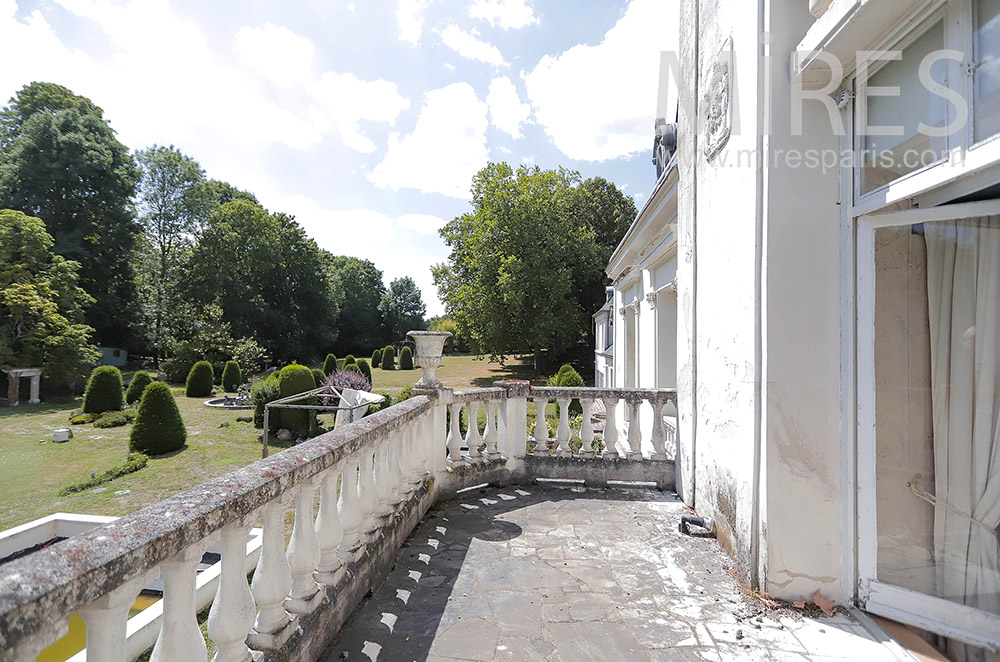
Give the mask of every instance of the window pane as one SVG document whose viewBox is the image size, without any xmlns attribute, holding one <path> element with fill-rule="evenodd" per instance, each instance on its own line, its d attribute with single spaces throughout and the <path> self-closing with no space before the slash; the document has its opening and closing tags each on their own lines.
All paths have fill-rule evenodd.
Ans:
<svg viewBox="0 0 1000 662">
<path fill-rule="evenodd" d="M 944 126 L 948 124 L 946 116 L 948 104 L 941 96 L 932 94 L 920 81 L 918 76 L 921 63 L 925 57 L 943 48 L 943 23 L 937 23 L 915 41 L 902 50 L 901 59 L 887 62 L 868 77 L 868 87 L 899 87 L 898 95 L 869 95 L 866 101 L 868 130 L 863 126 L 858 128 L 863 134 L 864 191 L 867 192 L 889 183 L 901 176 L 942 159 L 945 154 L 946 144 L 944 138 L 933 138 L 917 131 L 921 123 L 930 126 Z M 939 83 L 945 82 L 946 61 L 938 60 L 931 67 L 932 78 Z M 891 127 L 898 135 L 874 135 Z M 875 69 L 879 62 L 873 62 L 871 69 Z"/>
<path fill-rule="evenodd" d="M 977 66 L 975 77 L 974 122 L 975 141 L 981 141 L 1000 132 L 1000 56 L 1000 0 L 976 0 L 976 19 L 974 41 Z"/>
<path fill-rule="evenodd" d="M 1000 393 L 1000 216 L 879 229 L 876 234 L 876 290 L 875 313 L 877 575 L 880 580 L 993 613 L 1000 613 Z M 949 652 L 960 644 L 949 642 Z"/>
</svg>

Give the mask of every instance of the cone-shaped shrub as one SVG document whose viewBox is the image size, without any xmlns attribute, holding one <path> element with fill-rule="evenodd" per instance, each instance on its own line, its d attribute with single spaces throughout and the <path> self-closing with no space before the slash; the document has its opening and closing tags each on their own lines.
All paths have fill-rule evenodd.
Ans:
<svg viewBox="0 0 1000 662">
<path fill-rule="evenodd" d="M 564 387 L 582 387 L 585 385 L 582 376 L 569 364 L 564 364 L 555 376 L 549 380 L 549 384 L 553 386 Z M 572 400 L 569 410 L 569 414 L 573 415 L 582 413 L 582 407 L 577 400 Z"/>
<path fill-rule="evenodd" d="M 93 370 L 88 381 L 84 395 L 83 406 L 84 413 L 97 413 L 122 409 L 123 394 L 121 373 L 118 368 L 111 366 L 100 366 Z"/>
<path fill-rule="evenodd" d="M 125 396 L 125 401 L 129 404 L 137 403 L 141 398 L 145 387 L 153 381 L 151 376 L 146 372 L 142 371 L 138 371 L 132 378 Z"/>
<path fill-rule="evenodd" d="M 337 371 L 337 358 L 334 354 L 330 353 L 326 357 L 323 364 L 322 371 L 327 376 Z"/>
<path fill-rule="evenodd" d="M 366 359 L 360 359 L 357 361 L 357 365 L 361 372 L 368 380 L 368 381 L 373 383 L 372 376 L 371 367 Z"/>
<path fill-rule="evenodd" d="M 357 363 L 352 363 L 348 364 L 345 364 L 344 371 L 352 371 L 357 373 L 363 375 L 361 370 Z"/>
<path fill-rule="evenodd" d="M 187 377 L 185 393 L 186 397 L 204 397 L 212 395 L 214 380 L 214 372 L 211 364 L 207 361 L 199 361 L 193 365 Z"/>
<path fill-rule="evenodd" d="M 395 366 L 395 350 L 391 345 L 384 348 L 382 354 L 381 368 L 384 370 L 393 370 Z"/>
<path fill-rule="evenodd" d="M 414 368 L 412 351 L 409 346 L 405 346 L 400 350 L 399 365 L 400 370 L 411 370 Z"/>
<path fill-rule="evenodd" d="M 225 365 L 222 376 L 222 386 L 224 391 L 229 392 L 236 392 L 242 384 L 243 380 L 240 368 L 237 362 L 230 360 Z"/>
<path fill-rule="evenodd" d="M 281 369 L 279 376 L 279 388 L 281 399 L 308 391 L 316 388 L 316 383 L 311 370 L 305 366 L 297 364 L 291 364 Z M 311 429 L 311 418 L 310 413 L 316 410 L 282 409 L 280 411 L 281 427 L 287 429 L 295 436 L 309 436 Z"/>
<path fill-rule="evenodd" d="M 317 387 L 321 385 L 325 381 L 326 377 L 322 371 L 317 369 L 312 369 L 311 372 L 313 376 L 315 383 Z"/>
<path fill-rule="evenodd" d="M 355 358 L 352 354 L 348 354 L 344 360 L 344 364 L 345 370 L 347 365 L 356 363 L 356 359 Z"/>
<path fill-rule="evenodd" d="M 374 350 L 371 357 L 371 367 L 376 368 L 380 367 L 381 363 L 382 353 L 382 349 L 380 348 Z"/>
<path fill-rule="evenodd" d="M 161 455 L 182 448 L 186 441 L 186 430 L 174 397 L 169 387 L 164 382 L 153 382 L 146 387 L 141 398 L 130 438 L 130 451 L 143 453 L 149 455 Z"/>
</svg>

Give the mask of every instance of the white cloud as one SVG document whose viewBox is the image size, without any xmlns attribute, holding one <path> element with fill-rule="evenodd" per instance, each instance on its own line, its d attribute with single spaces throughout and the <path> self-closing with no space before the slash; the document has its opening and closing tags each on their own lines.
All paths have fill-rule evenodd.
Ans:
<svg viewBox="0 0 1000 662">
<path fill-rule="evenodd" d="M 521 102 L 515 85 L 507 76 L 495 78 L 491 81 L 486 101 L 489 108 L 490 119 L 493 125 L 513 138 L 522 138 L 521 125 L 527 122 L 531 112 L 531 105 Z"/>
<path fill-rule="evenodd" d="M 504 29 L 519 28 L 538 23 L 538 19 L 534 14 L 533 9 L 527 0 L 475 0 L 470 7 L 469 12 L 470 17 L 487 21 L 492 25 Z"/>
<path fill-rule="evenodd" d="M 487 127 L 487 105 L 479 100 L 471 86 L 460 81 L 427 93 L 413 132 L 405 137 L 394 134 L 390 135 L 386 156 L 366 177 L 377 186 L 394 190 L 410 188 L 426 193 L 436 193 L 468 200 L 472 177 L 488 160 L 485 132 Z"/>
<path fill-rule="evenodd" d="M 422 214 L 407 214 L 397 219 L 397 225 L 401 228 L 410 230 L 421 235 L 436 235 L 439 230 L 448 222 L 438 216 Z"/>
<path fill-rule="evenodd" d="M 396 16 L 400 34 L 400 41 L 407 41 L 415 46 L 419 44 L 422 33 L 425 11 L 432 0 L 398 0 Z"/>
<path fill-rule="evenodd" d="M 526 77 L 527 93 L 534 110 L 535 120 L 542 125 L 557 148 L 570 158 L 589 161 L 601 161 L 630 155 L 648 149 L 654 120 L 660 51 L 677 49 L 677 32 L 668 35 L 663 26 L 676 25 L 677 3 L 663 0 L 632 0 L 624 15 L 597 46 L 577 45 L 557 56 L 546 55 Z"/>
<path fill-rule="evenodd" d="M 442 42 L 461 56 L 466 58 L 479 61 L 496 66 L 507 66 L 500 51 L 496 46 L 481 40 L 473 33 L 467 32 L 455 25 L 451 25 L 440 32 Z"/>
<path fill-rule="evenodd" d="M 246 26 L 240 28 L 234 39 L 233 50 L 243 62 L 273 83 L 285 88 L 310 83 L 314 77 L 315 55 L 316 49 L 311 41 L 294 33 L 288 28 L 268 23 L 259 28 Z"/>
</svg>

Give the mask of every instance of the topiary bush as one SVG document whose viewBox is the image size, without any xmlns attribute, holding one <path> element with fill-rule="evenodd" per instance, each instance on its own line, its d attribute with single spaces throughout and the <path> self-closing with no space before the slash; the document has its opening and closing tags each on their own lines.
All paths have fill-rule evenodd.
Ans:
<svg viewBox="0 0 1000 662">
<path fill-rule="evenodd" d="M 143 453 L 149 455 L 162 455 L 182 448 L 186 442 L 186 430 L 174 396 L 167 384 L 160 382 L 153 382 L 144 389 L 130 437 L 129 451 Z"/>
<path fill-rule="evenodd" d="M 548 380 L 547 385 L 558 387 L 581 387 L 585 386 L 584 380 L 576 370 L 569 364 L 564 364 L 560 369 L 557 374 Z M 569 413 L 572 415 L 578 415 L 582 413 L 582 407 L 575 398 L 570 404 Z"/>
<path fill-rule="evenodd" d="M 371 367 L 366 359 L 359 359 L 356 364 L 360 370 L 363 375 L 367 378 L 369 382 L 374 383 L 372 377 Z"/>
<path fill-rule="evenodd" d="M 371 359 L 371 367 L 376 368 L 381 365 L 382 349 L 375 349 L 372 354 Z"/>
<path fill-rule="evenodd" d="M 188 397 L 204 397 L 212 395 L 214 380 L 214 372 L 211 364 L 207 361 L 199 361 L 193 365 L 187 377 L 186 383 L 185 394 Z"/>
<path fill-rule="evenodd" d="M 326 376 L 321 370 L 317 369 L 312 369 L 311 371 L 315 382 L 317 386 L 321 385 L 325 380 Z"/>
<path fill-rule="evenodd" d="M 391 345 L 384 348 L 382 354 L 381 368 L 384 370 L 393 370 L 395 366 L 395 350 Z"/>
<path fill-rule="evenodd" d="M 277 372 L 269 374 L 266 378 L 256 381 L 252 386 L 250 392 L 250 399 L 254 409 L 254 424 L 256 428 L 262 429 L 263 425 L 265 404 L 280 398 L 280 392 Z M 279 422 L 277 415 L 269 418 L 269 432 L 277 431 Z"/>
<path fill-rule="evenodd" d="M 305 366 L 297 364 L 292 364 L 282 368 L 278 378 L 280 397 L 284 398 L 311 390 L 317 386 L 311 370 Z M 280 409 L 280 427 L 289 430 L 293 436 L 308 437 L 315 426 L 315 410 Z"/>
<path fill-rule="evenodd" d="M 126 403 L 131 404 L 137 403 L 141 398 L 143 392 L 146 386 L 152 382 L 153 380 L 150 374 L 144 371 L 139 371 L 132 377 L 125 395 L 125 399 Z"/>
<path fill-rule="evenodd" d="M 133 421 L 135 416 L 134 410 L 121 410 L 117 411 L 110 411 L 103 414 L 93 422 L 95 428 L 110 428 L 123 426 Z"/>
<path fill-rule="evenodd" d="M 347 366 L 351 364 L 356 364 L 356 360 L 354 356 L 352 354 L 348 354 L 345 358 L 343 367 L 345 370 Z"/>
<path fill-rule="evenodd" d="M 330 353 L 326 357 L 323 364 L 322 372 L 327 376 L 337 371 L 338 367 L 337 362 L 337 358 L 334 354 Z"/>
<path fill-rule="evenodd" d="M 348 371 L 355 372 L 359 374 L 363 375 L 359 366 L 355 363 L 351 363 L 349 364 L 345 364 L 343 371 Z"/>
<path fill-rule="evenodd" d="M 399 361 L 399 366 L 400 370 L 412 370 L 414 367 L 412 351 L 409 346 L 405 346 L 400 350 Z"/>
<path fill-rule="evenodd" d="M 236 392 L 243 383 L 243 378 L 239 364 L 235 360 L 230 360 L 225 364 L 222 375 L 222 386 L 224 391 L 229 392 Z"/>
<path fill-rule="evenodd" d="M 119 369 L 113 366 L 100 366 L 93 370 L 87 383 L 83 401 L 83 413 L 94 414 L 123 409 L 122 378 Z"/>
</svg>

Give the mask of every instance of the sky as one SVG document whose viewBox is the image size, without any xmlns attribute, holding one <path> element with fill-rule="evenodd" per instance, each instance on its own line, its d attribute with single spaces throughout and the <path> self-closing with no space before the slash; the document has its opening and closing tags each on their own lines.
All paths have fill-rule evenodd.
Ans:
<svg viewBox="0 0 1000 662">
<path fill-rule="evenodd" d="M 650 154 L 657 105 L 660 51 L 677 50 L 676 0 L 238 0 L 0 0 L 0 100 L 8 100 L 29 81 L 58 82 L 100 106 L 121 141 L 133 150 L 171 144 L 198 161 L 209 176 L 253 192 L 268 210 L 293 214 L 323 249 L 372 261 L 383 272 L 386 285 L 394 278 L 411 275 L 421 289 L 430 316 L 444 312 L 430 275 L 430 266 L 445 261 L 449 251 L 437 231 L 449 220 L 470 210 L 471 177 L 489 161 L 567 168 L 613 181 L 641 207 L 656 180 Z"/>
</svg>

